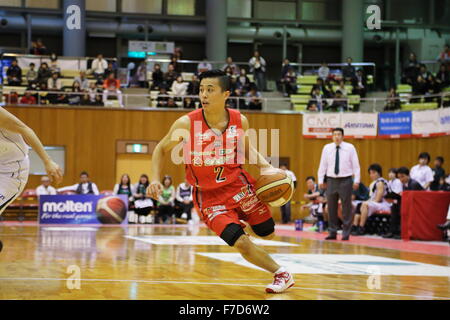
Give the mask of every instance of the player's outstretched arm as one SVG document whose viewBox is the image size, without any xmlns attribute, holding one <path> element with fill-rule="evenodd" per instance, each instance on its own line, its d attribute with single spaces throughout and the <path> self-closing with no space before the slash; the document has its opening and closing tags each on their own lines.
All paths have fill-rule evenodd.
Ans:
<svg viewBox="0 0 450 320">
<path fill-rule="evenodd" d="M 35 151 L 44 163 L 48 175 L 52 177 L 57 184 L 61 183 L 62 177 L 62 172 L 60 168 L 50 157 L 45 150 L 41 142 L 33 130 L 26 125 L 20 120 L 16 117 L 4 109 L 0 107 L 0 127 L 12 132 L 21 134 L 24 139 Z"/>
<path fill-rule="evenodd" d="M 151 175 L 150 184 L 147 190 L 147 195 L 157 200 L 162 191 L 161 178 L 161 174 L 164 158 L 164 156 L 168 153 L 177 145 L 183 140 L 183 137 L 188 137 L 190 132 L 190 121 L 189 117 L 185 115 L 176 120 L 173 124 L 166 136 L 158 143 L 153 152 L 152 156 Z"/>
<path fill-rule="evenodd" d="M 246 135 L 245 138 L 245 158 L 253 164 L 254 164 L 260 168 L 262 174 L 269 171 L 274 170 L 274 169 L 270 163 L 261 155 L 253 145 L 250 140 L 248 135 Z M 249 128 L 249 124 L 248 120 L 245 116 L 241 114 L 242 129 L 243 129 L 245 133 Z"/>
</svg>

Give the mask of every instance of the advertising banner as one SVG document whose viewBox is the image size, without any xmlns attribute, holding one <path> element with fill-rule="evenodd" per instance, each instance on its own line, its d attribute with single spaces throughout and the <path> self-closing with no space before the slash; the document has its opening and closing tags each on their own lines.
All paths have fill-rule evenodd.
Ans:
<svg viewBox="0 0 450 320">
<path fill-rule="evenodd" d="M 440 135 L 439 110 L 428 110 L 424 111 L 412 111 L 412 132 L 413 136 L 418 137 L 428 137 L 433 136 Z"/>
<path fill-rule="evenodd" d="M 39 198 L 39 223 L 44 224 L 127 224 L 128 199 L 126 195 L 109 196 L 99 195 L 41 195 Z"/>
<path fill-rule="evenodd" d="M 440 127 L 439 130 L 441 134 L 446 135 L 450 135 L 450 108 L 440 108 L 438 118 L 439 116 L 439 123 Z"/>
<path fill-rule="evenodd" d="M 307 114 L 303 114 L 303 136 L 306 138 L 330 138 L 332 129 L 341 126 L 341 113 L 309 113 Z"/>
<path fill-rule="evenodd" d="M 412 131 L 412 115 L 411 111 L 406 111 L 402 112 L 394 113 L 387 112 L 379 113 L 378 130 L 378 134 L 380 138 L 394 138 L 411 137 Z"/>
<path fill-rule="evenodd" d="M 377 113 L 343 113 L 341 116 L 341 123 L 340 127 L 344 128 L 344 133 L 346 137 L 361 139 L 376 138 L 377 135 L 378 115 Z"/>
</svg>

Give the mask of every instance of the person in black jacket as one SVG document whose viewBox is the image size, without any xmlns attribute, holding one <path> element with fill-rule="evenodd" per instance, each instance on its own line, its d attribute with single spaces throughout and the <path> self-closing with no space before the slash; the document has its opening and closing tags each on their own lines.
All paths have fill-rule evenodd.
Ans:
<svg viewBox="0 0 450 320">
<path fill-rule="evenodd" d="M 6 74 L 7 74 L 8 85 L 13 86 L 20 86 L 22 81 L 22 71 L 18 64 L 17 60 L 13 60 L 11 65 L 7 70 Z"/>
<path fill-rule="evenodd" d="M 436 75 L 436 81 L 439 85 L 441 90 L 450 85 L 450 73 L 446 68 L 445 64 L 441 64 L 440 67 L 439 71 Z"/>
<path fill-rule="evenodd" d="M 444 169 L 442 166 L 444 162 L 444 158 L 441 156 L 437 156 L 439 157 L 436 157 L 434 162 L 435 166 L 432 170 L 433 172 L 434 179 L 431 183 L 430 186 L 430 190 L 434 191 L 439 190 L 440 181 L 441 177 L 445 179 L 446 174 Z"/>
<path fill-rule="evenodd" d="M 388 238 L 401 239 L 400 235 L 401 225 L 401 192 L 399 195 L 395 195 L 391 192 L 384 198 L 390 199 L 393 204 L 391 208 L 390 229 L 389 233 L 383 236 L 383 238 Z M 415 180 L 410 178 L 409 173 L 409 169 L 405 167 L 400 167 L 397 171 L 397 177 L 401 182 L 403 187 L 403 191 L 414 190 L 421 191 L 419 190 L 424 190 L 420 184 L 420 183 Z"/>
<path fill-rule="evenodd" d="M 160 86 L 163 84 L 164 80 L 164 75 L 159 64 L 155 64 L 152 73 L 152 84 L 150 90 L 159 90 Z"/>
</svg>

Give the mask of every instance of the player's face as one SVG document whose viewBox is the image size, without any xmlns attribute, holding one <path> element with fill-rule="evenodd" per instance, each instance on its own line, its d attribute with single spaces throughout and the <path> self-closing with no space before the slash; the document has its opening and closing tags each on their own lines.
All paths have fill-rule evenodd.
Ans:
<svg viewBox="0 0 450 320">
<path fill-rule="evenodd" d="M 90 180 L 89 179 L 87 175 L 81 175 L 80 178 L 80 182 L 82 183 L 86 183 Z"/>
<path fill-rule="evenodd" d="M 390 180 L 397 178 L 396 177 L 395 173 L 391 171 L 390 171 L 388 175 Z"/>
<path fill-rule="evenodd" d="M 379 177 L 378 172 L 373 170 L 369 170 L 369 175 L 371 179 L 371 180 L 375 180 Z"/>
<path fill-rule="evenodd" d="M 307 180 L 306 185 L 307 183 L 307 187 L 309 190 L 313 190 L 314 188 L 314 181 L 312 179 L 308 179 L 310 180 Z"/>
<path fill-rule="evenodd" d="M 404 184 L 406 184 L 408 181 L 408 176 L 404 174 L 400 173 L 398 175 L 399 180 Z"/>
<path fill-rule="evenodd" d="M 230 92 L 228 91 L 222 91 L 219 82 L 219 78 L 206 78 L 201 80 L 199 94 L 202 106 L 205 110 L 219 108 L 224 106 L 226 100 L 229 96 Z"/>
</svg>

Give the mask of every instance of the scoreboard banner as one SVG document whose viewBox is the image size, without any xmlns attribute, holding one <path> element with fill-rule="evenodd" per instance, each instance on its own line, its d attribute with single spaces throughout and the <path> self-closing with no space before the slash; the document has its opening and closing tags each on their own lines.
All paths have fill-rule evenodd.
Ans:
<svg viewBox="0 0 450 320">
<path fill-rule="evenodd" d="M 373 139 L 377 137 L 378 119 L 378 113 L 342 113 L 341 116 L 341 126 L 344 130 L 345 137 L 360 139 Z"/>
<path fill-rule="evenodd" d="M 412 133 L 414 137 L 427 137 L 441 135 L 440 131 L 439 116 L 439 110 L 429 110 L 425 111 L 413 111 L 412 116 Z"/>
<path fill-rule="evenodd" d="M 411 137 L 412 133 L 412 111 L 405 111 L 403 112 L 387 112 L 379 113 L 378 130 L 378 134 L 380 138 L 396 138 Z"/>
<path fill-rule="evenodd" d="M 109 196 L 99 195 L 41 195 L 39 198 L 39 224 L 127 224 L 128 199 L 126 195 Z"/>
</svg>

